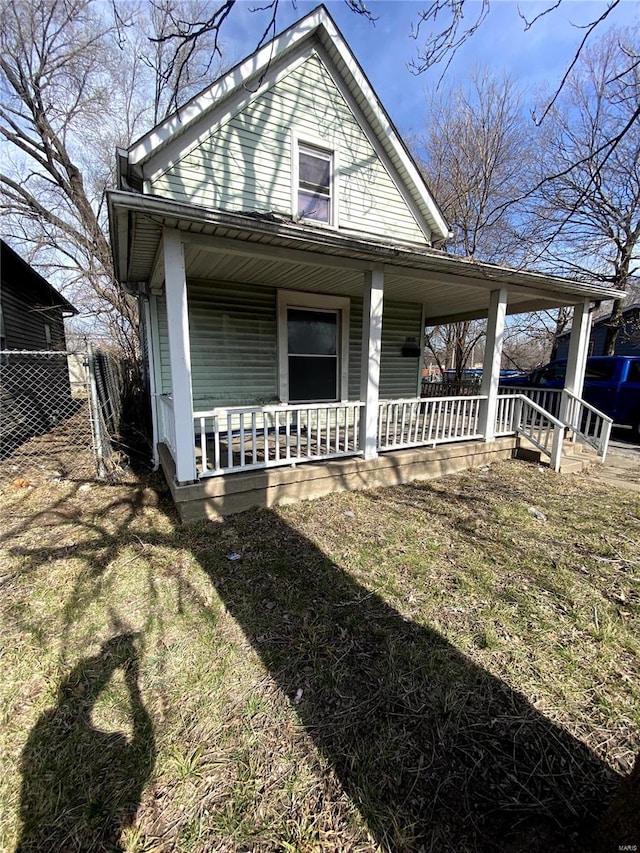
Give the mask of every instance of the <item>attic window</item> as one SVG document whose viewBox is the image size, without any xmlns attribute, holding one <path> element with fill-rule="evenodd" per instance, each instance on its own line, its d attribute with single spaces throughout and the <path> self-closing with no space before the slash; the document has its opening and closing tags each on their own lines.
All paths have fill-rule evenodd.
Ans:
<svg viewBox="0 0 640 853">
<path fill-rule="evenodd" d="M 297 199 L 297 218 L 332 224 L 332 195 L 333 153 L 325 150 L 300 143 L 298 147 L 298 176 Z"/>
</svg>

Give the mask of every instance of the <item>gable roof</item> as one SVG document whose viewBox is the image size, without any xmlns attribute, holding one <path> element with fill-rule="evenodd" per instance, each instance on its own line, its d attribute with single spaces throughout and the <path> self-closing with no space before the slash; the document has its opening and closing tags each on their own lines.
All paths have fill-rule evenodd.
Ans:
<svg viewBox="0 0 640 853">
<path fill-rule="evenodd" d="M 362 128 L 398 186 L 419 224 L 434 243 L 442 242 L 449 234 L 448 224 L 431 194 L 413 158 L 335 23 L 324 6 L 320 6 L 222 76 L 130 146 L 125 156 L 121 155 L 121 166 L 127 169 L 126 179 L 131 175 L 139 179 L 153 173 L 156 163 L 166 167 L 167 160 L 176 159 L 231 113 L 235 113 L 268 88 L 300 58 L 315 52 L 320 56 Z"/>
<path fill-rule="evenodd" d="M 4 240 L 0 240 L 0 253 L 1 281 L 3 287 L 12 286 L 15 294 L 27 293 L 48 307 L 57 307 L 64 313 L 72 315 L 78 314 L 78 310 L 20 256 Z"/>
</svg>

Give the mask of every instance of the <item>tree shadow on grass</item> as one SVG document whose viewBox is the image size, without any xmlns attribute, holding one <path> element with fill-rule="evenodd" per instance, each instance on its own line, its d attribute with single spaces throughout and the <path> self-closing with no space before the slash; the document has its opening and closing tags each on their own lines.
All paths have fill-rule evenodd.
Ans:
<svg viewBox="0 0 640 853">
<path fill-rule="evenodd" d="M 94 535 L 78 554 L 93 570 L 83 574 L 64 612 L 67 628 L 96 597 L 104 596 L 103 575 L 113 554 L 132 545 L 191 550 L 283 692 L 288 696 L 319 752 L 334 769 L 345 792 L 357 806 L 375 840 L 384 851 L 546 853 L 588 849 L 579 844 L 603 809 L 619 777 L 585 746 L 538 712 L 523 695 L 470 660 L 436 631 L 406 619 L 378 595 L 373 585 L 363 586 L 274 511 L 247 512 L 219 525 L 204 524 L 185 533 L 179 530 L 144 532 L 145 544 L 129 528 L 134 517 L 145 510 L 143 491 L 127 500 L 117 499 L 100 516 L 109 515 L 111 528 L 93 520 L 88 527 Z M 58 706 L 41 717 L 23 750 L 22 839 L 18 850 L 117 851 L 121 830 L 131 822 L 155 760 L 152 726 L 137 692 L 137 659 L 130 634 L 110 640 L 96 657 L 80 662 L 63 685 Z M 98 732 L 88 718 L 99 695 L 119 666 L 127 675 L 134 735 L 127 745 L 121 736 Z M 184 598 L 204 608 L 200 593 L 175 569 L 178 609 Z M 52 547 L 39 545 L 19 552 L 29 566 L 46 566 Z M 612 836 L 599 850 L 618 850 Z M 239 562 L 226 559 L 235 550 L 241 554 Z M 325 815 L 332 802 L 321 805 Z M 52 796 L 52 779 L 59 787 Z"/>
<path fill-rule="evenodd" d="M 471 661 L 434 630 L 407 620 L 374 592 L 360 585 L 275 512 L 247 512 L 228 522 L 243 545 L 241 561 L 227 561 L 215 540 L 207 545 L 205 535 L 198 557 L 227 606 L 298 713 L 319 751 L 328 759 L 383 850 L 392 851 L 456 851 L 571 851 L 596 819 L 619 777 L 583 744 L 538 712 L 524 696 Z"/>
<path fill-rule="evenodd" d="M 105 642 L 97 655 L 81 660 L 60 687 L 58 705 L 41 716 L 32 730 L 23 751 L 21 762 L 22 782 L 20 812 L 23 832 L 16 853 L 64 851 L 68 853 L 116 853 L 121 850 L 120 841 L 122 830 L 131 824 L 140 803 L 141 794 L 155 764 L 155 741 L 151 720 L 141 700 L 138 685 L 138 658 L 132 634 L 121 634 Z M 118 669 L 122 669 L 128 693 L 132 735 L 129 739 L 123 732 L 106 732 L 94 727 L 91 718 L 92 710 L 114 674 Z"/>
</svg>

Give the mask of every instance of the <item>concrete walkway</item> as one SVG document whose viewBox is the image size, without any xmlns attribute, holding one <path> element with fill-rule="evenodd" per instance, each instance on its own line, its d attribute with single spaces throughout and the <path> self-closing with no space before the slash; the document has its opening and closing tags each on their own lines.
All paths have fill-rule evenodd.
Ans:
<svg viewBox="0 0 640 853">
<path fill-rule="evenodd" d="M 601 465 L 596 465 L 591 468 L 590 475 L 595 479 L 630 490 L 640 492 L 640 445 L 633 444 L 630 439 L 630 433 L 620 430 L 616 430 L 612 438 L 605 463 Z"/>
</svg>

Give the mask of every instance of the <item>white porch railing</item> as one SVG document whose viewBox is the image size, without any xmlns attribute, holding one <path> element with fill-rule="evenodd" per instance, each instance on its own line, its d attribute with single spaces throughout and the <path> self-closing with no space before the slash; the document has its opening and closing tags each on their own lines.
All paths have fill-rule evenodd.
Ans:
<svg viewBox="0 0 640 853">
<path fill-rule="evenodd" d="M 481 438 L 478 429 L 480 403 L 487 398 L 478 395 L 472 396 L 429 398 L 412 398 L 379 402 L 378 429 L 378 450 L 382 451 L 419 446 L 434 446 L 440 443 Z"/>
<path fill-rule="evenodd" d="M 511 431 L 510 424 L 509 408 L 514 406 L 515 395 L 522 395 L 543 409 L 550 415 L 562 421 L 573 433 L 575 438 L 594 448 L 604 461 L 608 446 L 613 420 L 606 415 L 566 389 L 549 389 L 514 387 L 506 394 L 501 394 L 499 398 L 496 434 L 507 434 Z M 501 403 L 506 415 L 500 421 Z"/>
<path fill-rule="evenodd" d="M 176 447 L 175 418 L 173 400 L 172 396 L 164 394 L 157 397 L 158 404 L 157 409 L 158 422 L 159 440 L 167 445 L 175 459 Z"/>
<path fill-rule="evenodd" d="M 512 386 L 500 388 L 499 393 L 504 394 L 519 394 L 525 396 L 555 417 L 559 417 L 563 389 L 554 389 Z"/>
<path fill-rule="evenodd" d="M 549 456 L 551 468 L 556 471 L 560 471 L 560 465 L 565 428 L 565 424 L 560 420 L 552 415 L 541 406 L 523 394 L 499 394 L 498 399 L 498 405 L 496 423 L 496 435 L 515 432 L 527 439 L 544 454 Z"/>
<path fill-rule="evenodd" d="M 565 390 L 567 404 L 566 415 L 566 423 L 576 437 L 596 450 L 604 463 L 608 446 L 613 420 L 603 413 L 569 391 Z"/>
<path fill-rule="evenodd" d="M 197 463 L 200 476 L 216 476 L 234 471 L 260 469 L 310 461 L 316 461 L 356 455 L 360 452 L 359 440 L 360 402 L 345 402 L 280 406 L 219 408 L 194 413 Z"/>
<path fill-rule="evenodd" d="M 363 402 L 354 402 L 219 408 L 193 413 L 198 476 L 207 477 L 236 472 L 360 455 L 360 421 Z M 430 398 L 413 398 L 380 401 L 378 408 L 377 448 L 379 452 L 484 438 L 479 429 L 481 410 L 485 395 Z M 604 458 L 611 428 L 611 419 L 568 392 L 562 409 L 563 421 L 529 396 L 533 388 L 498 394 L 494 432 L 496 437 L 518 434 L 525 437 L 550 459 L 551 468 L 559 470 L 565 429 L 572 430 L 576 437 L 594 447 Z M 167 444 L 175 459 L 176 445 L 174 402 L 171 395 L 160 395 L 158 399 L 158 424 L 160 440 Z M 545 391 L 543 397 L 553 408 L 560 409 L 561 391 Z"/>
</svg>

